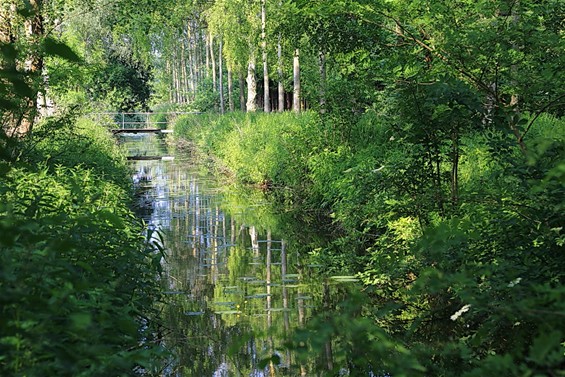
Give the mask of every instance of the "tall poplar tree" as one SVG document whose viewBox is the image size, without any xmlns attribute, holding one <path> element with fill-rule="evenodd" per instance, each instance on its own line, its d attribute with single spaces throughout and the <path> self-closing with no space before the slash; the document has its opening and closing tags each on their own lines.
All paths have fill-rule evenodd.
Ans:
<svg viewBox="0 0 565 377">
<path fill-rule="evenodd" d="M 268 63 L 267 45 L 266 28 L 266 0 L 261 0 L 261 30 L 262 54 L 264 85 L 263 84 L 264 94 L 264 112 L 271 112 L 270 97 L 270 91 Z"/>
<path fill-rule="evenodd" d="M 301 112 L 301 93 L 300 60 L 300 51 L 297 47 L 294 51 L 293 62 L 293 112 Z"/>
</svg>

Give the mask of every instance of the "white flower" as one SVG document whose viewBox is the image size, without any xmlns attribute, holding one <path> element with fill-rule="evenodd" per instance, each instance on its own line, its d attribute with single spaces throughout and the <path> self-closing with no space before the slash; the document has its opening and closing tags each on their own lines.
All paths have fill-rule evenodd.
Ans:
<svg viewBox="0 0 565 377">
<path fill-rule="evenodd" d="M 522 278 L 520 277 L 519 277 L 515 279 L 508 284 L 508 287 L 512 288 L 513 287 L 521 282 Z"/>
<path fill-rule="evenodd" d="M 470 304 L 466 304 L 449 318 L 453 321 L 454 321 L 458 319 L 461 315 L 469 310 L 471 306 Z"/>
</svg>

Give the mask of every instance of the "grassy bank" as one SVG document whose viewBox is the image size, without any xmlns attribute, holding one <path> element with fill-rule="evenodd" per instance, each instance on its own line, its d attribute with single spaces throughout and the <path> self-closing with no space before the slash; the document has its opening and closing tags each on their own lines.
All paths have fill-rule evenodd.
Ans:
<svg viewBox="0 0 565 377">
<path fill-rule="evenodd" d="M 324 337 L 351 342 L 351 358 L 360 365 L 382 365 L 399 375 L 526 375 L 561 370 L 565 333 L 560 325 L 565 308 L 563 234 L 565 151 L 565 121 L 548 115 L 524 118 L 523 125 L 532 124 L 522 151 L 513 136 L 497 125 L 485 127 L 479 119 L 468 116 L 464 107 L 422 109 L 417 118 L 412 109 L 399 107 L 400 112 L 370 111 L 349 122 L 313 114 L 244 114 L 184 116 L 174 124 L 177 137 L 190 139 L 202 150 L 217 157 L 241 182 L 271 186 L 286 205 L 299 206 L 301 214 L 324 219 L 334 236 L 329 245 L 311 250 L 313 262 L 325 264 L 327 271 L 358 274 L 366 286 L 367 298 L 363 300 L 363 316 L 372 320 L 360 326 L 341 320 L 338 312 L 332 321 L 311 322 L 313 344 L 324 344 Z"/>
<path fill-rule="evenodd" d="M 190 140 L 202 151 L 219 159 L 237 178 L 240 182 L 256 184 L 267 183 L 290 188 L 298 188 L 306 174 L 307 158 L 315 147 L 322 144 L 322 137 L 319 133 L 319 120 L 313 112 L 299 115 L 291 113 L 275 114 L 268 116 L 261 114 L 232 113 L 224 116 L 211 114 L 189 115 L 181 116 L 175 123 L 175 136 Z"/>
<path fill-rule="evenodd" d="M 157 283 L 158 260 L 144 240 L 141 225 L 128 208 L 132 198 L 130 175 L 124 157 L 105 128 L 85 119 L 74 121 L 60 119 L 48 121 L 37 127 L 33 135 L 13 146 L 19 156 L 17 160 L 0 161 L 0 376 L 76 376 L 133 375 L 157 361 L 158 349 L 151 345 L 152 331 L 147 319 L 152 316 L 152 306 L 159 294 Z"/>
</svg>

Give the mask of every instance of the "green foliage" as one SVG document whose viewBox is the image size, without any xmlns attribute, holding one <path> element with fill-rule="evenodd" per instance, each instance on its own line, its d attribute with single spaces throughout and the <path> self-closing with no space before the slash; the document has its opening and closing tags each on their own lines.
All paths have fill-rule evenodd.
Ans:
<svg viewBox="0 0 565 377">
<path fill-rule="evenodd" d="M 334 367 L 329 372 L 338 375 L 346 365 L 350 375 L 359 376 L 371 375 L 382 376 L 421 376 L 428 375 L 426 367 L 417 359 L 417 355 L 401 342 L 395 339 L 388 334 L 361 311 L 369 297 L 360 292 L 357 287 L 343 287 L 340 293 L 341 301 L 334 305 L 324 305 L 323 309 L 311 320 L 307 324 L 305 328 L 297 331 L 293 338 L 291 348 L 297 350 L 300 363 L 308 361 L 308 355 L 327 352 L 328 347 L 334 351 L 328 363 Z M 327 365 L 318 365 L 318 369 L 328 369 Z M 326 362 L 329 355 L 325 354 Z"/>
<path fill-rule="evenodd" d="M 454 83 L 428 86 L 407 92 L 402 88 L 396 93 L 407 103 L 384 102 L 388 107 L 369 111 L 337 139 L 324 132 L 337 129 L 332 117 L 323 117 L 323 122 L 310 114 L 278 116 L 259 114 L 202 115 L 180 118 L 175 127 L 176 137 L 185 137 L 210 154 L 218 157 L 241 181 L 255 183 L 271 179 L 276 197 L 295 204 L 304 218 L 313 211 L 331 220 L 334 240 L 311 253 L 315 262 L 323 262 L 326 271 L 358 272 L 370 297 L 346 305 L 333 315 L 332 327 L 323 315 L 296 337 L 297 344 L 308 344 L 304 352 L 321 352 L 328 340 L 352 346 L 350 353 L 334 356 L 353 369 L 383 364 L 382 373 L 392 372 L 396 375 L 493 375 L 494 371 L 507 375 L 536 374 L 558 371 L 563 360 L 563 334 L 559 332 L 563 308 L 563 234 L 564 120 L 548 115 L 523 115 L 532 126 L 527 136 L 527 157 L 517 147 L 513 136 L 495 127 L 483 126 L 477 110 L 477 103 L 467 86 Z M 453 201 L 452 168 L 457 161 L 457 196 Z M 348 310 L 363 312 L 354 323 Z M 457 159 L 452 159 L 456 147 Z"/>
<path fill-rule="evenodd" d="M 110 57 L 113 61 L 95 73 L 87 87 L 89 93 L 94 101 L 106 102 L 117 111 L 132 111 L 139 108 L 146 109 L 150 94 L 149 82 L 150 78 L 150 73 L 142 66 L 136 62 L 122 60 L 116 57 Z"/>
<path fill-rule="evenodd" d="M 206 152 L 219 157 L 222 163 L 235 174 L 238 180 L 249 183 L 294 187 L 299 187 L 304 174 L 306 158 L 312 149 L 322 142 L 317 126 L 318 122 L 316 114 L 306 113 L 298 115 L 292 113 L 272 114 L 261 114 L 231 113 L 225 116 L 206 114 L 179 117 L 175 125 L 175 136 L 189 139 Z"/>
<path fill-rule="evenodd" d="M 305 352 L 322 353 L 332 341 L 350 346 L 351 352 L 335 357 L 353 374 L 367 373 L 370 364 L 374 373 L 399 375 L 476 376 L 507 375 L 512 376 L 563 375 L 565 335 L 562 330 L 563 308 L 565 165 L 563 105 L 563 74 L 562 1 L 443 1 L 429 2 L 402 0 L 382 2 L 356 1 L 284 2 L 289 18 L 277 24 L 277 31 L 294 36 L 282 45 L 301 48 L 304 97 L 312 108 L 325 95 L 325 112 L 305 126 L 292 127 L 301 118 L 280 120 L 281 116 L 231 114 L 223 118 L 213 117 L 179 121 L 175 130 L 221 160 L 241 181 L 253 183 L 271 182 L 275 198 L 296 206 L 302 217 L 319 220 L 334 239 L 311 249 L 312 260 L 324 264 L 324 270 L 358 274 L 369 296 L 313 320 L 296 339 Z M 324 83 L 318 67 L 318 53 L 325 53 L 327 78 Z"/>
<path fill-rule="evenodd" d="M 144 240 L 141 226 L 127 207 L 130 196 L 126 179 L 128 170 L 106 131 L 98 125 L 82 120 L 74 133 L 60 125 L 56 127 L 48 122 L 38 129 L 38 135 L 43 132 L 41 140 L 28 140 L 22 149 L 21 162 L 8 165 L 4 162 L 0 183 L 0 279 L 0 374 L 36 376 L 54 375 L 93 376 L 104 374 L 132 375 L 144 369 L 150 371 L 159 356 L 159 349 L 152 345 L 152 304 L 159 297 L 156 276 L 158 269 L 154 248 Z"/>
<path fill-rule="evenodd" d="M 479 376 L 500 375 L 563 375 L 563 330 L 563 224 L 565 180 L 563 101 L 563 1 L 427 1 L 399 0 L 380 2 L 363 1 L 284 1 L 268 8 L 267 37 L 272 73 L 273 49 L 280 36 L 288 90 L 291 52 L 300 47 L 303 96 L 308 107 L 324 106 L 324 114 L 244 114 L 184 116 L 175 121 L 175 132 L 217 159 L 240 181 L 260 185 L 310 222 L 319 221 L 333 237 L 329 243 L 313 248 L 312 259 L 323 262 L 326 270 L 357 273 L 369 294 L 312 321 L 300 339 L 317 353 L 334 339 L 351 350 L 336 357 L 352 373 L 393 373 L 397 375 Z M 129 289 L 147 276 L 124 262 L 139 230 L 127 220 L 129 213 L 115 203 L 125 194 L 125 174 L 112 147 L 83 120 L 79 131 L 70 127 L 72 120 L 46 121 L 24 142 L 17 142 L 4 131 L 0 142 L 2 157 L 20 165 L 0 164 L 5 179 L 0 183 L 2 240 L 2 333 L 0 367 L 23 374 L 60 374 L 70 364 L 72 374 L 96 374 L 94 366 L 116 373 L 131 371 L 130 355 L 109 352 L 114 343 L 131 350 L 137 326 L 125 324 L 117 334 L 109 332 L 109 318 L 129 318 L 141 308 Z M 204 24 L 224 39 L 224 54 L 235 75 L 243 70 L 251 53 L 258 51 L 259 31 L 256 3 L 247 1 L 181 2 L 146 0 L 139 4 L 124 0 L 111 7 L 99 1 L 66 3 L 48 2 L 45 20 L 63 19 L 66 47 L 59 40 L 25 35 L 23 20 L 35 15 L 31 5 L 9 17 L 17 42 L 0 44 L 0 108 L 3 131 L 14 123 L 7 113 L 30 117 L 40 79 L 20 71 L 27 57 L 45 57 L 54 97 L 63 105 L 83 104 L 91 98 L 105 107 L 130 109 L 147 104 L 150 60 L 160 68 L 156 90 L 167 100 L 172 76 L 177 86 L 200 86 L 196 93 L 176 93 L 193 110 L 216 111 L 217 97 L 206 74 L 203 32 L 192 27 Z M 102 322 L 94 336 L 92 355 L 76 340 Z M 49 319 L 62 338 L 60 349 L 43 322 Z M 147 252 L 137 249 L 142 267 L 150 271 Z M 324 52 L 327 78 L 323 80 L 318 58 Z M 79 350 L 81 364 L 66 353 L 71 346 Z M 183 73 L 189 54 L 195 70 Z M 88 65 L 70 65 L 79 55 Z M 124 299 L 117 303 L 104 300 L 115 295 Z M 157 32 L 153 25 L 167 25 Z"/>
<path fill-rule="evenodd" d="M 212 79 L 206 79 L 201 85 L 200 90 L 196 94 L 194 100 L 190 104 L 190 111 L 205 112 L 212 112 L 216 111 L 219 107 L 219 99 L 216 92 L 213 87 Z"/>
</svg>

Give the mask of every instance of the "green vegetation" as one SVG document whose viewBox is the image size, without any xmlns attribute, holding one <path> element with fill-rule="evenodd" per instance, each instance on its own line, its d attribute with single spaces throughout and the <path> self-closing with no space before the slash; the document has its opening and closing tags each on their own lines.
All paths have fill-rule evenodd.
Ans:
<svg viewBox="0 0 565 377">
<path fill-rule="evenodd" d="M 151 332 L 142 316 L 157 296 L 155 277 L 160 257 L 144 244 L 140 228 L 126 207 L 129 194 L 124 162 L 105 133 L 87 120 L 75 121 L 74 113 L 156 108 L 154 119 L 175 121 L 175 131 L 221 162 L 239 181 L 263 187 L 287 211 L 294 210 L 301 222 L 319 227 L 332 236 L 328 243 L 310 245 L 312 262 L 335 274 L 359 276 L 365 286 L 364 295 L 329 308 L 297 335 L 298 350 L 316 352 L 332 338 L 346 349 L 332 369 L 346 368 L 351 375 L 375 374 L 454 376 L 563 376 L 565 367 L 564 283 L 565 142 L 563 0 L 479 0 L 475 1 L 359 0 L 282 1 L 107 0 L 4 0 L 0 5 L 0 298 L 0 373 L 10 375 L 67 375 L 132 374 L 149 365 Z M 171 117 L 164 110 L 208 111 L 206 115 Z"/>
<path fill-rule="evenodd" d="M 327 321 L 313 321 L 310 335 L 313 345 L 325 343 L 319 336 L 337 337 L 353 343 L 350 355 L 360 366 L 377 363 L 397 375 L 454 375 L 491 375 L 493 370 L 506 375 L 559 370 L 563 357 L 561 324 L 563 311 L 562 264 L 563 181 L 565 122 L 548 114 L 538 117 L 526 143 L 529 152 L 526 157 L 515 145 L 512 136 L 495 129 L 473 130 L 460 134 L 457 193 L 450 182 L 453 166 L 451 145 L 441 146 L 437 158 L 439 170 L 422 156 L 433 156 L 434 144 L 412 127 L 396 127 L 384 111 L 367 111 L 349 131 L 349 137 L 336 142 L 324 135 L 324 128 L 335 129 L 327 118 L 312 114 L 268 114 L 192 115 L 179 118 L 175 126 L 175 135 L 194 141 L 203 150 L 220 159 L 220 163 L 244 183 L 267 184 L 288 209 L 290 204 L 307 221 L 324 217 L 333 230 L 334 240 L 321 248 L 313 246 L 312 262 L 323 264 L 328 272 L 357 273 L 367 287 L 368 297 L 362 298 L 364 317 L 371 320 L 353 325 L 343 318 L 352 315 L 346 305 L 336 312 L 330 333 Z M 404 363 L 409 360 L 413 363 L 408 372 Z"/>
<path fill-rule="evenodd" d="M 105 129 L 88 120 L 82 119 L 78 123 L 49 120 L 37 126 L 35 135 L 19 143 L 20 157 L 18 162 L 1 162 L 2 176 L 0 183 L 0 277 L 0 374 L 4 376 L 77 376 L 128 375 L 156 366 L 160 350 L 152 344 L 154 326 L 149 319 L 154 316 L 152 305 L 159 297 L 157 277 L 161 255 L 144 238 L 141 225 L 128 208 L 132 195 L 125 159 Z"/>
<path fill-rule="evenodd" d="M 299 117 L 275 114 L 243 115 L 231 113 L 222 118 L 180 119 L 175 129 L 220 159 L 240 180 L 273 188 L 274 196 L 287 206 L 294 207 L 306 221 L 320 223 L 334 234 L 330 244 L 312 245 L 312 258 L 331 272 L 356 275 L 364 281 L 366 296 L 350 307 L 328 308 L 333 320 L 312 321 L 305 331 L 311 352 L 321 353 L 325 338 L 351 346 L 344 362 L 352 375 L 387 372 L 393 375 L 476 376 L 563 375 L 565 334 L 562 329 L 564 292 L 563 224 L 565 141 L 563 60 L 563 3 L 555 1 L 380 1 L 283 1 L 266 8 L 272 18 L 265 28 L 258 16 L 265 8 L 235 0 L 214 2 L 206 14 L 216 37 L 225 39 L 227 63 L 235 55 L 248 62 L 245 72 L 236 64 L 231 67 L 247 77 L 247 111 L 255 111 L 255 105 L 269 113 L 267 89 L 262 99 L 255 100 L 255 59 L 263 51 L 264 77 L 276 70 L 285 95 L 292 90 L 289 78 L 293 72 L 293 110 L 313 109 Z M 241 22 L 237 30 L 221 22 L 223 12 Z M 351 324 L 352 311 L 365 319 Z"/>
<path fill-rule="evenodd" d="M 124 157 L 105 126 L 78 116 L 89 110 L 87 100 L 97 101 L 108 110 L 141 107 L 149 94 L 146 77 L 131 54 L 116 58 L 115 40 L 100 37 L 98 46 L 89 46 L 85 37 L 90 32 L 102 32 L 99 27 L 79 32 L 74 28 L 93 18 L 71 16 L 71 2 L 53 2 L 33 1 L 21 3 L 8 0 L 0 3 L 0 376 L 72 376 L 137 375 L 158 370 L 162 351 L 156 343 L 156 303 L 160 297 L 159 276 L 162 251 L 146 239 L 142 225 L 130 209 L 133 195 L 129 170 Z M 67 17 L 76 21 L 61 30 L 59 22 Z M 80 13 L 82 6 L 78 2 L 73 10 Z"/>
</svg>

